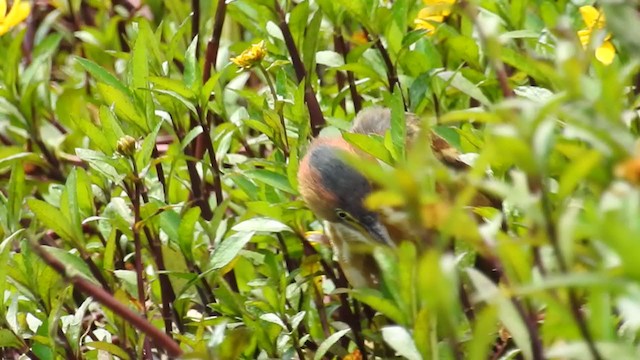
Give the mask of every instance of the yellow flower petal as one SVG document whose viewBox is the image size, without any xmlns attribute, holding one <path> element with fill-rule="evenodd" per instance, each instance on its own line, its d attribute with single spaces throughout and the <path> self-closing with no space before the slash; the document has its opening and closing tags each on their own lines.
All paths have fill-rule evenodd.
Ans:
<svg viewBox="0 0 640 360">
<path fill-rule="evenodd" d="M 445 19 L 450 13 L 450 8 L 446 9 L 434 7 L 435 6 L 428 6 L 420 10 L 414 22 L 416 29 L 420 29 L 427 30 L 427 35 L 431 35 L 435 31 L 438 24 L 443 23 Z M 440 0 L 438 5 L 443 5 Z M 445 4 L 444 5 L 448 6 L 450 5 Z"/>
<path fill-rule="evenodd" d="M 416 24 L 415 28 L 428 31 L 427 35 L 435 30 L 435 26 L 433 24 L 426 21 L 424 21 L 416 20 L 415 23 Z"/>
<path fill-rule="evenodd" d="M 435 14 L 432 7 L 423 7 L 418 13 L 416 19 L 423 19 L 433 15 L 435 15 Z"/>
<path fill-rule="evenodd" d="M 0 22 L 2 22 L 6 14 L 7 8 L 7 4 L 6 0 L 0 0 Z"/>
<path fill-rule="evenodd" d="M 440 23 L 444 22 L 445 17 L 440 15 L 431 15 L 429 16 L 416 18 L 415 23 L 423 22 L 432 24 L 434 26 Z"/>
<path fill-rule="evenodd" d="M 584 30 L 579 30 L 578 33 L 577 32 L 581 45 L 582 43 L 583 48 L 587 48 L 590 42 L 592 31 L 588 29 L 582 29 Z"/>
<path fill-rule="evenodd" d="M 606 41 L 596 50 L 595 55 L 596 59 L 605 65 L 608 65 L 612 63 L 615 57 L 615 49 L 613 45 L 610 41 Z"/>
<path fill-rule="evenodd" d="M 443 14 L 442 9 L 441 9 L 434 7 L 428 6 L 430 7 L 425 7 L 420 10 L 416 18 L 423 19 L 428 19 L 432 17 L 437 16 L 442 18 L 446 16 L 448 16 L 448 14 Z M 449 13 L 450 15 L 450 10 Z"/>
<path fill-rule="evenodd" d="M 423 3 L 428 6 L 432 6 L 437 5 L 435 6 L 442 5 L 452 5 L 457 1 L 455 0 L 423 0 Z"/>
<path fill-rule="evenodd" d="M 365 44 L 369 42 L 369 40 L 365 32 L 361 30 L 358 30 L 353 33 L 350 40 L 356 44 L 361 45 Z"/>
<path fill-rule="evenodd" d="M 453 5 L 455 1 L 433 1 L 425 0 L 426 7 L 422 8 L 418 14 L 418 17 L 423 18 L 435 15 L 447 17 L 451 14 L 451 10 Z"/>
<path fill-rule="evenodd" d="M 23 2 L 20 0 L 15 0 L 10 10 L 7 14 L 0 17 L 0 36 L 7 32 L 13 27 L 17 25 L 23 21 L 27 18 L 31 10 L 31 5 L 27 2 Z M 6 0 L 0 0 L 0 12 L 6 12 Z"/>
<path fill-rule="evenodd" d="M 592 6 L 583 6 L 579 8 L 579 10 L 584 22 L 590 30 L 595 28 L 600 29 L 604 27 L 605 23 L 605 16 L 603 12 L 599 10 Z"/>
<path fill-rule="evenodd" d="M 11 28 L 2 23 L 0 23 L 0 36 L 4 35 L 5 34 L 11 30 Z"/>
<path fill-rule="evenodd" d="M 259 64 L 263 60 L 267 53 L 266 46 L 264 40 L 256 44 L 250 45 L 252 46 L 245 50 L 238 56 L 230 59 L 231 63 L 232 62 L 242 69 L 248 69 L 255 65 Z"/>
</svg>

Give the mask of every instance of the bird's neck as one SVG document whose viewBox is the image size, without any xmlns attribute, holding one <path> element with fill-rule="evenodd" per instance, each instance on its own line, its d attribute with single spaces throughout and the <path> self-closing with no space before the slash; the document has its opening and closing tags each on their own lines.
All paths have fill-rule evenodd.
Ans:
<svg viewBox="0 0 640 360">
<path fill-rule="evenodd" d="M 360 241 L 349 239 L 350 229 L 339 229 L 339 227 L 346 227 L 346 225 L 338 224 L 325 221 L 325 227 L 331 241 L 334 253 L 348 281 L 353 288 L 375 288 L 379 282 L 379 270 L 371 252 L 373 245 Z M 358 233 L 354 231 L 354 237 Z"/>
</svg>

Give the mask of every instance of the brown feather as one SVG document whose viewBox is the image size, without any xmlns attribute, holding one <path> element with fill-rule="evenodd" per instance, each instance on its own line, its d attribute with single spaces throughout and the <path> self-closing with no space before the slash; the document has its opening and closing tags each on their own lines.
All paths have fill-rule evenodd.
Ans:
<svg viewBox="0 0 640 360">
<path fill-rule="evenodd" d="M 340 137 L 335 138 L 318 138 L 313 141 L 300 164 L 298 175 L 300 193 L 312 211 L 319 217 L 328 221 L 327 232 L 330 238 L 339 263 L 344 270 L 350 284 L 355 287 L 376 286 L 379 281 L 379 270 L 371 254 L 372 246 L 357 238 L 358 234 L 343 228 L 336 216 L 335 209 L 339 201 L 330 190 L 324 187 L 319 172 L 310 166 L 310 155 L 321 146 L 328 146 L 360 156 L 367 157 L 363 153 L 357 150 Z M 454 200 L 454 194 L 464 186 L 460 184 L 447 187 L 437 186 L 443 202 L 425 207 L 422 215 L 425 225 L 423 229 L 414 229 L 408 220 L 405 212 L 400 209 L 380 209 L 379 220 L 386 228 L 390 236 L 396 243 L 410 239 L 420 239 L 419 248 L 432 244 L 439 224 L 446 220 L 450 205 Z M 360 112 L 354 121 L 351 131 L 355 133 L 384 135 L 391 125 L 391 110 L 380 107 L 370 107 Z M 465 170 L 470 167 L 460 159 L 460 153 L 434 131 L 429 134 L 432 151 L 442 163 L 455 170 Z M 420 119 L 414 114 L 406 113 L 407 146 L 411 146 L 420 134 Z M 470 205 L 475 207 L 486 206 L 501 208 L 501 201 L 479 192 Z"/>
</svg>

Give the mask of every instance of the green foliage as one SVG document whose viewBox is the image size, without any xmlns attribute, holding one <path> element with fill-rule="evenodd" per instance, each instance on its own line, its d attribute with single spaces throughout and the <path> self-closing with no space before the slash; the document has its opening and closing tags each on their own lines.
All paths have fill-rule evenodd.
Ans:
<svg viewBox="0 0 640 360">
<path fill-rule="evenodd" d="M 507 359 L 634 359 L 639 345 L 640 269 L 640 154 L 637 147 L 640 67 L 638 63 L 640 22 L 634 2 L 600 1 L 607 22 L 583 48 L 577 33 L 585 28 L 577 2 L 540 0 L 458 1 L 444 17 L 415 22 L 421 10 L 435 3 L 427 0 L 271 1 L 264 0 L 210 1 L 146 0 L 138 8 L 129 1 L 34 1 L 30 19 L 0 37 L 0 234 L 0 357 L 52 359 L 153 358 L 157 353 L 196 359 L 306 358 Z M 391 126 L 386 136 L 342 133 L 343 139 L 380 162 L 346 159 L 377 186 L 367 203 L 378 210 L 400 209 L 411 232 L 397 249 L 376 248 L 372 254 L 383 275 L 379 288 L 349 288 L 328 244 L 309 232 L 323 227 L 299 198 L 297 172 L 319 120 L 323 136 L 336 136 L 349 128 L 357 110 L 374 104 L 391 108 Z M 471 166 L 463 171 L 449 169 L 428 134 L 437 134 Z M 420 117 L 421 134 L 408 146 L 407 110 Z M 598 61 L 603 42 L 610 41 L 617 54 L 610 65 Z M 496 283 L 478 264 L 484 258 L 503 275 Z M 252 64 L 241 70 L 229 59 L 240 56 Z M 263 40 L 266 54 L 243 52 Z M 488 197 L 501 201 L 500 210 L 486 204 Z"/>
</svg>

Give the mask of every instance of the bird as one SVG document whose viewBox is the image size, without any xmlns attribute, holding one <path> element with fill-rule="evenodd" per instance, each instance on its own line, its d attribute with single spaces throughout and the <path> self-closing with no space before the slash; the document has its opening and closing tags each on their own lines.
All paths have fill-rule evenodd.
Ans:
<svg viewBox="0 0 640 360">
<path fill-rule="evenodd" d="M 344 154 L 365 158 L 370 157 L 353 146 L 341 137 L 316 137 L 311 143 L 299 166 L 298 175 L 299 192 L 310 210 L 324 222 L 325 233 L 330 241 L 338 263 L 342 269 L 347 280 L 353 288 L 372 287 L 378 286 L 380 281 L 380 271 L 372 255 L 373 249 L 377 246 L 396 247 L 401 237 L 399 229 L 389 222 L 387 217 L 366 207 L 364 201 L 375 190 L 373 184 L 361 173 L 345 161 Z M 383 107 L 373 106 L 359 111 L 349 132 L 368 135 L 384 135 L 391 125 L 391 110 Z M 469 166 L 460 160 L 458 152 L 439 136 L 431 134 L 431 147 L 437 158 L 450 167 L 458 169 Z M 411 145 L 420 132 L 419 118 L 411 113 L 405 113 L 406 124 L 407 146 Z"/>
</svg>

